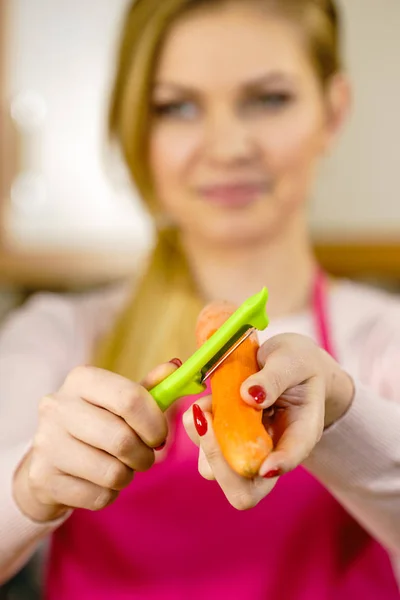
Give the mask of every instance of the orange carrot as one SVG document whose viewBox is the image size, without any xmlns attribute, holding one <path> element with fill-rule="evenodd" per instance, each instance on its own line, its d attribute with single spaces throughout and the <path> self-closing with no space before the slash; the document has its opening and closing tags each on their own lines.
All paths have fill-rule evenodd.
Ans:
<svg viewBox="0 0 400 600">
<path fill-rule="evenodd" d="M 272 449 L 273 445 L 272 440 L 262 423 L 262 412 L 250 406 L 241 399 L 240 388 L 244 380 L 259 370 L 257 359 L 258 342 L 256 335 L 252 335 L 241 344 L 217 369 L 210 378 L 212 401 L 213 426 L 218 443 L 224 456 L 231 468 L 239 474 L 250 478 L 255 476 L 258 472 L 260 467 Z M 205 307 L 199 316 L 196 329 L 197 342 L 200 347 L 228 318 L 235 311 L 235 307 L 227 303 L 212 303 Z"/>
</svg>

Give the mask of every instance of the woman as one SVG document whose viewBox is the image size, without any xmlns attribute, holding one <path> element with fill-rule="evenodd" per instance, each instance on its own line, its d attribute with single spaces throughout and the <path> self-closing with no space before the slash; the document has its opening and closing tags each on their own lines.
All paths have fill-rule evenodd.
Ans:
<svg viewBox="0 0 400 600">
<path fill-rule="evenodd" d="M 3 427 L 0 571 L 4 580 L 20 566 L 41 537 L 53 532 L 47 582 L 47 599 L 183 598 L 302 599 L 399 598 L 393 567 L 400 545 L 399 379 L 395 368 L 400 353 L 399 304 L 394 298 L 344 282 L 332 282 L 318 272 L 306 224 L 306 205 L 318 160 L 330 149 L 348 107 L 348 85 L 340 67 L 338 17 L 333 3 L 327 0 L 228 0 L 222 1 L 138 0 L 127 14 L 110 114 L 111 133 L 121 148 L 132 175 L 158 226 L 158 245 L 134 286 L 75 299 L 46 295 L 35 299 L 11 318 L 1 334 L 2 400 L 8 412 Z M 271 327 L 260 335 L 260 372 L 243 383 L 242 397 L 268 415 L 277 446 L 253 481 L 243 480 L 227 467 L 214 440 L 208 396 L 198 400 L 193 413 L 193 398 L 183 399 L 164 417 L 146 390 L 177 368 L 177 364 L 194 350 L 193 330 L 198 312 L 207 301 L 217 298 L 239 303 L 265 285 L 269 286 Z"/>
</svg>

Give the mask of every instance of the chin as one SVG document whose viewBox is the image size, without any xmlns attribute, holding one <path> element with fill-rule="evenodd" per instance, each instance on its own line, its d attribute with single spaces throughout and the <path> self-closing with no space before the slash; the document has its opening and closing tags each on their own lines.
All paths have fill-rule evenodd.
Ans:
<svg viewBox="0 0 400 600">
<path fill-rule="evenodd" d="M 244 210 L 211 210 L 206 207 L 202 211 L 197 210 L 186 213 L 174 211 L 176 222 L 181 230 L 186 232 L 189 237 L 195 237 L 200 241 L 214 246 L 227 248 L 232 246 L 232 250 L 242 247 L 258 246 L 273 238 L 282 228 L 286 221 L 286 215 L 268 205 L 257 204 Z"/>
<path fill-rule="evenodd" d="M 256 223 L 237 222 L 233 223 L 228 219 L 221 222 L 215 221 L 208 224 L 198 233 L 210 244 L 227 247 L 232 246 L 232 249 L 238 248 L 238 246 L 246 246 L 257 245 L 265 240 L 269 233 L 269 227 L 265 224 L 260 225 L 260 222 Z"/>
</svg>

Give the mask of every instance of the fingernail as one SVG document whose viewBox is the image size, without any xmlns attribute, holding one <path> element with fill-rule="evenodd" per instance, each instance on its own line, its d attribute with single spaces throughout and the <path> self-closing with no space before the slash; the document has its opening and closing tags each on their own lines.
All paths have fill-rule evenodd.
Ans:
<svg viewBox="0 0 400 600">
<path fill-rule="evenodd" d="M 277 477 L 281 475 L 281 473 L 280 469 L 273 469 L 266 473 L 263 477 L 266 478 L 273 478 Z"/>
<path fill-rule="evenodd" d="M 166 445 L 166 439 L 161 445 L 155 448 L 154 447 L 154 451 L 160 451 L 164 449 Z"/>
<path fill-rule="evenodd" d="M 261 404 L 265 401 L 267 396 L 266 392 L 262 386 L 258 385 L 251 386 L 248 390 L 249 395 L 257 402 L 255 403 Z"/>
<path fill-rule="evenodd" d="M 182 362 L 179 358 L 174 358 L 169 361 L 169 362 L 177 366 L 178 367 L 182 366 L 183 363 Z"/>
<path fill-rule="evenodd" d="M 193 414 L 194 422 L 197 432 L 200 437 L 204 436 L 207 433 L 208 425 L 206 418 L 203 412 L 200 407 L 195 403 L 192 408 Z"/>
</svg>

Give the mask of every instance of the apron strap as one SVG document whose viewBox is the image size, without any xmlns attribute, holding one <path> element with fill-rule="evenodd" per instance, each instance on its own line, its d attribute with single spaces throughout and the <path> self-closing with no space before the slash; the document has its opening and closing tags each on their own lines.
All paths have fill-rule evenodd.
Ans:
<svg viewBox="0 0 400 600">
<path fill-rule="evenodd" d="M 334 358 L 336 358 L 336 354 L 332 340 L 328 306 L 328 281 L 324 272 L 320 269 L 318 269 L 315 277 L 312 302 L 314 321 L 319 345 Z"/>
</svg>

